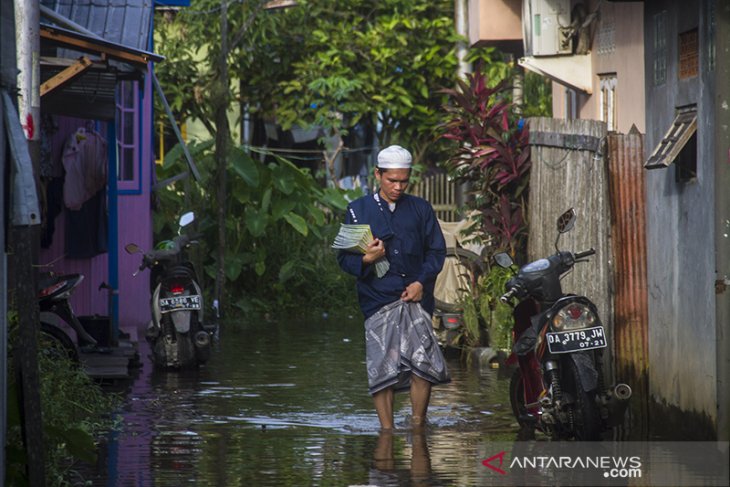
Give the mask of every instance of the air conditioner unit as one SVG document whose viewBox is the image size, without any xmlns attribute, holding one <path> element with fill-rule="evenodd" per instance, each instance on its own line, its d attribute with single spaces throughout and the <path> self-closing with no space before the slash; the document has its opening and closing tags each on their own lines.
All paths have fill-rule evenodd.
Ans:
<svg viewBox="0 0 730 487">
<path fill-rule="evenodd" d="M 571 15 L 571 0 L 523 0 L 523 22 L 525 46 L 525 52 L 527 56 L 549 56 L 565 54 L 572 54 L 572 44 L 570 31 Z"/>
</svg>

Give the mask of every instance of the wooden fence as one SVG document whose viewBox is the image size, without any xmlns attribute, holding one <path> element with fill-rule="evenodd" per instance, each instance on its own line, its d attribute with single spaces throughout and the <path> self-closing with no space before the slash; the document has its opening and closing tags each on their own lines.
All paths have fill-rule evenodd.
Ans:
<svg viewBox="0 0 730 487">
<path fill-rule="evenodd" d="M 456 221 L 458 217 L 457 192 L 457 185 L 449 179 L 446 173 L 436 173 L 424 177 L 412 187 L 410 192 L 415 195 L 423 198 L 431 203 L 438 218 L 443 221 L 450 222 Z"/>
<path fill-rule="evenodd" d="M 613 324 L 610 269 L 611 249 L 609 241 L 610 223 L 607 159 L 603 149 L 606 133 L 606 123 L 588 120 L 565 120 L 540 117 L 529 119 L 532 167 L 530 181 L 528 256 L 532 260 L 555 253 L 556 225 L 557 217 L 571 207 L 577 212 L 577 220 L 574 229 L 561 237 L 559 245 L 561 250 L 582 251 L 594 247 L 597 253 L 590 258 L 590 262 L 577 265 L 562 281 L 564 291 L 586 295 L 596 304 L 611 337 Z"/>
</svg>

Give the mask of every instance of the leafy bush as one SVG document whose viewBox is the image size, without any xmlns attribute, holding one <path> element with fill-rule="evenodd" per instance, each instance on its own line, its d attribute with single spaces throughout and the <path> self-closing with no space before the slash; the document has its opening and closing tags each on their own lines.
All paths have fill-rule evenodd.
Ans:
<svg viewBox="0 0 730 487">
<path fill-rule="evenodd" d="M 241 148 L 233 148 L 229 157 L 226 233 L 225 277 L 223 310 L 237 310 L 250 317 L 275 314 L 279 315 L 304 308 L 326 310 L 333 306 L 355 306 L 354 282 L 340 270 L 330 247 L 347 203 L 347 193 L 335 188 L 322 188 L 307 170 L 297 167 L 286 159 L 262 152 L 249 153 Z M 215 223 L 217 208 L 211 169 L 214 165 L 211 141 L 190 145 L 203 181 L 199 184 L 189 180 L 176 181 L 158 191 L 160 204 L 155 215 L 155 239 L 163 239 L 175 234 L 177 218 L 182 211 L 195 210 L 197 231 L 202 234 L 201 245 L 193 248 L 193 259 L 201 274 L 203 289 L 211 292 L 216 273 L 218 229 Z M 176 148 L 166 156 L 164 166 L 158 169 L 158 179 L 168 178 L 185 170 L 180 148 Z"/>
<path fill-rule="evenodd" d="M 40 383 L 40 395 L 45 451 L 46 484 L 50 486 L 79 485 L 80 476 L 75 467 L 77 461 L 93 462 L 96 456 L 95 436 L 114 426 L 110 415 L 120 404 L 119 396 L 105 392 L 76 364 L 67 359 L 64 353 L 49 353 L 47 348 L 39 346 L 38 362 Z M 18 389 L 12 357 L 12 345 L 15 333 L 11 327 L 11 349 L 9 354 L 8 387 L 8 423 L 6 453 L 7 463 L 5 485 L 12 486 L 27 485 L 25 452 L 23 447 Z"/>
<path fill-rule="evenodd" d="M 527 222 L 525 218 L 530 164 L 529 137 L 527 127 L 517 120 L 506 97 L 502 95 L 506 87 L 505 80 L 491 88 L 482 70 L 478 69 L 473 73 L 469 74 L 466 81 L 459 80 L 457 89 L 445 89 L 452 103 L 444 108 L 451 117 L 444 126 L 442 137 L 458 143 L 455 154 L 445 163 L 452 176 L 459 182 L 468 182 L 471 188 L 467 207 L 480 213 L 481 233 L 492 237 L 492 246 L 509 251 L 513 255 L 524 248 L 527 232 Z"/>
<path fill-rule="evenodd" d="M 464 80 L 459 80 L 456 89 L 443 90 L 449 97 L 449 104 L 445 108 L 449 118 L 442 128 L 441 136 L 456 143 L 456 148 L 445 165 L 450 174 L 457 182 L 468 183 L 469 190 L 466 208 L 476 214 L 477 222 L 467 230 L 473 239 L 489 246 L 491 251 L 506 250 L 514 257 L 525 252 L 528 226 L 526 209 L 529 189 L 529 172 L 531 165 L 528 128 L 512 106 L 507 83 L 509 78 L 489 64 L 479 66 Z M 511 348 L 511 309 L 498 301 L 512 272 L 493 265 L 480 279 L 472 294 L 466 297 L 463 302 L 465 327 L 463 338 L 468 345 L 480 343 L 480 328 L 486 328 L 489 332 L 491 347 L 505 349 Z M 550 85 L 544 78 L 528 75 L 525 80 L 525 102 L 522 113 L 526 115 L 548 115 L 551 106 Z M 489 70 L 490 78 L 484 73 Z"/>
</svg>

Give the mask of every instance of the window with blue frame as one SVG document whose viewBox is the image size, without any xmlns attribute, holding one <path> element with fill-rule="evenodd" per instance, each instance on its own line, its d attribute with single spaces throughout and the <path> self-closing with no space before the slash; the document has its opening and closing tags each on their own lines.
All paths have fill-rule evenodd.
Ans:
<svg viewBox="0 0 730 487">
<path fill-rule="evenodd" d="M 117 188 L 119 192 L 136 192 L 140 190 L 139 160 L 140 162 L 139 149 L 140 143 L 138 110 L 139 102 L 138 96 L 139 90 L 137 81 L 122 81 L 117 85 L 116 110 L 117 158 Z"/>
</svg>

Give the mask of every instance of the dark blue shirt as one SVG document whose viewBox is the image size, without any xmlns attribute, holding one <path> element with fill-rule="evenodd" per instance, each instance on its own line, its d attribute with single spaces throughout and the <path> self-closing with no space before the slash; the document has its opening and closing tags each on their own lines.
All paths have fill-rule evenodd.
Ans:
<svg viewBox="0 0 730 487">
<path fill-rule="evenodd" d="M 374 236 L 383 241 L 387 258 L 390 263 L 390 268 L 387 274 L 379 279 L 375 274 L 373 265 L 363 265 L 362 254 L 340 251 L 337 256 L 339 264 L 343 270 L 357 277 L 357 288 L 360 306 L 366 319 L 375 313 L 382 307 L 399 299 L 406 287 L 413 282 L 418 281 L 423 285 L 423 296 L 421 305 L 429 314 L 433 314 L 434 304 L 433 292 L 436 278 L 444 264 L 446 248 L 442 232 L 430 203 L 420 197 L 404 194 L 397 201 L 395 210 L 391 212 L 385 200 L 376 201 L 373 195 L 366 195 L 352 202 L 348 205 L 345 223 L 369 224 Z"/>
</svg>

